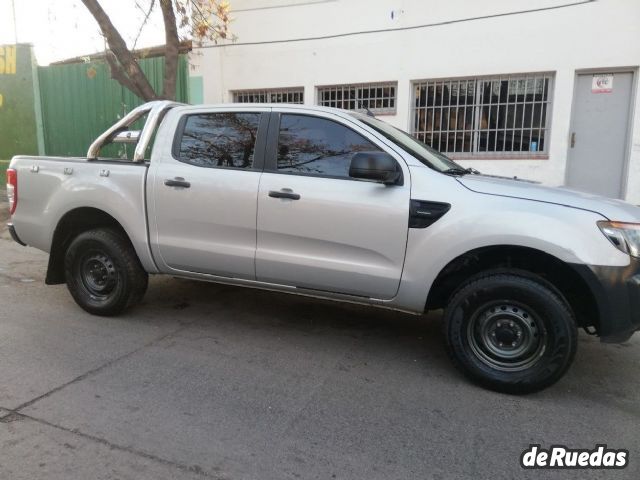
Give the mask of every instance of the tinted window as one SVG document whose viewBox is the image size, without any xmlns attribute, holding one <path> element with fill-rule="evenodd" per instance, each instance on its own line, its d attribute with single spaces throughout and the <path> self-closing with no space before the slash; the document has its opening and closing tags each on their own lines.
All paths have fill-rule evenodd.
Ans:
<svg viewBox="0 0 640 480">
<path fill-rule="evenodd" d="M 353 154 L 363 151 L 379 151 L 380 149 L 356 132 L 338 123 L 320 118 L 301 115 L 285 115 L 281 115 L 281 121 L 279 135 L 277 165 L 279 171 L 306 174 L 314 174 L 326 176 L 348 177 L 349 166 Z"/>
<path fill-rule="evenodd" d="M 258 127 L 261 113 L 209 113 L 188 116 L 185 125 L 180 144 L 179 159 L 185 162 L 204 167 L 222 167 L 251 168 L 253 164 L 254 150 Z"/>
</svg>

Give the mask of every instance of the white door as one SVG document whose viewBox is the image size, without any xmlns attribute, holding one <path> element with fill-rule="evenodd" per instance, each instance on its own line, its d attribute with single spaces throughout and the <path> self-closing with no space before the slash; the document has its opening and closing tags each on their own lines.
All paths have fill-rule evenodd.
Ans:
<svg viewBox="0 0 640 480">
<path fill-rule="evenodd" d="M 272 114 L 269 142 L 274 145 L 271 156 L 267 153 L 265 172 L 261 178 L 258 199 L 256 280 L 323 291 L 385 299 L 392 298 L 397 293 L 403 266 L 407 239 L 410 187 L 406 173 L 402 185 L 385 186 L 379 183 L 351 179 L 348 174 L 351 157 L 358 151 L 381 150 L 366 133 L 333 119 L 307 115 L 282 113 Z"/>
<path fill-rule="evenodd" d="M 628 144 L 628 126 L 633 78 L 633 72 L 619 72 L 600 74 L 578 74 L 575 89 L 572 116 L 566 182 L 568 186 L 578 189 L 614 198 L 622 198 Z"/>
<path fill-rule="evenodd" d="M 211 112 L 185 115 L 178 125 L 178 134 L 171 157 L 161 159 L 154 167 L 150 200 L 153 204 L 154 217 L 149 220 L 153 227 L 151 236 L 154 254 L 166 270 L 184 271 L 255 280 L 255 268 L 257 193 L 262 167 L 263 148 L 259 140 L 268 123 L 268 113 L 253 111 Z"/>
</svg>

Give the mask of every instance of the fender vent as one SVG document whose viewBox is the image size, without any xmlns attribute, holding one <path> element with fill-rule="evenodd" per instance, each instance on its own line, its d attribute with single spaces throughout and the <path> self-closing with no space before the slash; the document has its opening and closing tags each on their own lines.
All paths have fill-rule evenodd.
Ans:
<svg viewBox="0 0 640 480">
<path fill-rule="evenodd" d="M 450 210 L 451 206 L 450 204 L 446 203 L 418 200 L 411 199 L 410 205 L 409 228 L 426 228 L 435 222 Z"/>
</svg>

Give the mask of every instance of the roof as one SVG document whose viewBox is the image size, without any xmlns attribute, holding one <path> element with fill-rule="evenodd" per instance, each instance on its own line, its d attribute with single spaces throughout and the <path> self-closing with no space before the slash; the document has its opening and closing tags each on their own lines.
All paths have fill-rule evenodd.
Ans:
<svg viewBox="0 0 640 480">
<path fill-rule="evenodd" d="M 233 108 L 240 108 L 244 109 L 249 108 L 274 108 L 292 110 L 314 111 L 331 113 L 343 115 L 350 115 L 354 113 L 365 113 L 365 110 L 348 110 L 315 105 L 294 104 L 284 103 L 219 103 L 217 104 L 182 104 L 177 107 L 186 110 L 201 110 L 210 109 Z"/>
</svg>

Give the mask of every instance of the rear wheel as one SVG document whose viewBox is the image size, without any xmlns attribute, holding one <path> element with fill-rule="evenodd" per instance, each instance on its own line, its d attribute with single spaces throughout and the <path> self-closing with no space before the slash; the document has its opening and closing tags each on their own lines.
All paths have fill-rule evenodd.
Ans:
<svg viewBox="0 0 640 480">
<path fill-rule="evenodd" d="M 65 258 L 65 275 L 68 288 L 76 303 L 91 314 L 109 316 L 118 314 L 128 307 L 140 301 L 146 291 L 149 277 L 142 267 L 129 241 L 113 229 L 95 229 L 80 234 L 71 243 L 67 250 Z"/>
<path fill-rule="evenodd" d="M 573 315 L 565 300 L 550 286 L 541 279 L 514 271 L 503 273 L 486 274 L 471 280 L 455 293 L 445 311 L 445 326 L 448 352 L 454 363 L 463 373 L 476 382 L 495 390 L 510 393 L 528 393 L 542 389 L 556 382 L 566 371 L 574 358 L 577 342 L 577 331 Z"/>
</svg>

